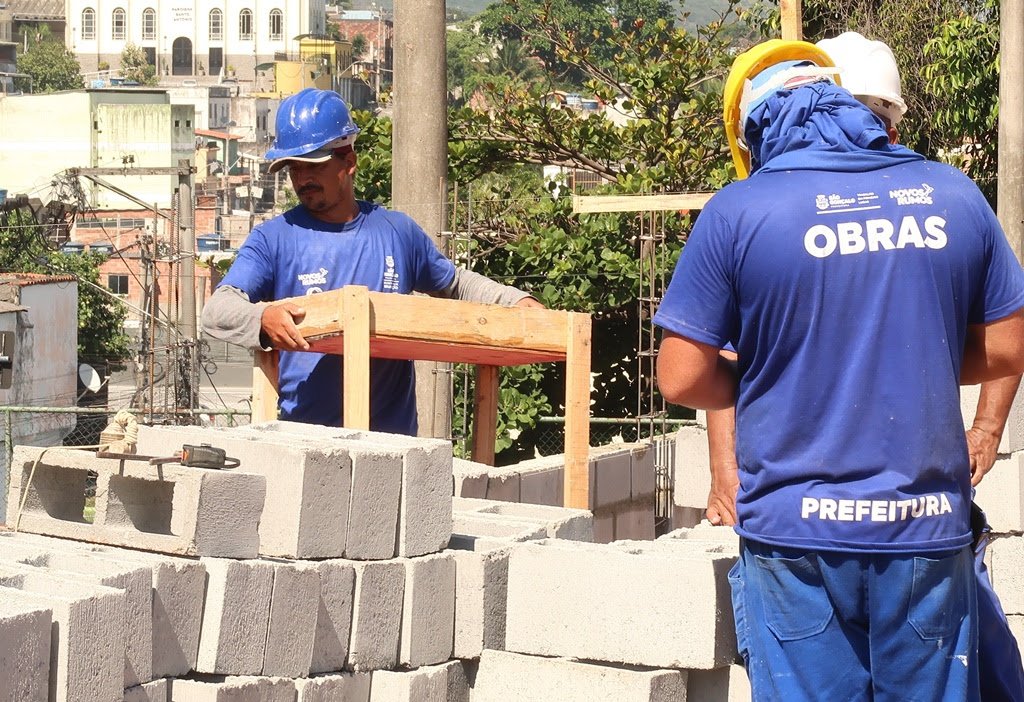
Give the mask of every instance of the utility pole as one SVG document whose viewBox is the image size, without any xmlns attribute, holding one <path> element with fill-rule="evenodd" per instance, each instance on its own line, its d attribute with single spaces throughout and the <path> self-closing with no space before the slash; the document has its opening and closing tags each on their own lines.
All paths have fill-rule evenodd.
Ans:
<svg viewBox="0 0 1024 702">
<path fill-rule="evenodd" d="M 999 219 L 1007 237 L 1019 261 L 1024 262 L 1024 117 L 1024 35 L 1024 0 L 1002 0 L 1000 8 L 1000 73 L 999 94 L 997 207 Z"/>
<path fill-rule="evenodd" d="M 409 214 L 440 247 L 441 233 L 447 229 L 447 109 L 445 31 L 445 4 L 443 0 L 397 0 L 394 4 L 394 71 L 393 92 L 394 100 L 392 178 L 392 199 L 395 208 Z M 450 368 L 448 364 L 417 363 L 417 393 L 420 435 L 441 438 L 450 438 L 451 410 Z"/>
</svg>

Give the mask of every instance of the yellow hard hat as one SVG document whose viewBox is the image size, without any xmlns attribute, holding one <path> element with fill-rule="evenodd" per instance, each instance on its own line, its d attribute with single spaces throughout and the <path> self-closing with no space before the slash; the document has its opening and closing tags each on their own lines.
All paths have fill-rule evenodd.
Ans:
<svg viewBox="0 0 1024 702">
<path fill-rule="evenodd" d="M 739 178 L 748 177 L 750 170 L 750 155 L 743 138 L 744 123 L 750 110 L 778 89 L 793 88 L 827 76 L 839 85 L 839 80 L 834 70 L 835 64 L 825 51 L 809 42 L 775 39 L 757 45 L 738 56 L 734 61 L 725 85 L 723 118 L 730 149 Z M 759 86 L 753 86 L 753 82 L 761 74 L 774 66 L 777 70 L 771 74 L 769 80 L 762 80 Z M 805 66 L 809 63 L 814 65 L 809 71 Z"/>
</svg>

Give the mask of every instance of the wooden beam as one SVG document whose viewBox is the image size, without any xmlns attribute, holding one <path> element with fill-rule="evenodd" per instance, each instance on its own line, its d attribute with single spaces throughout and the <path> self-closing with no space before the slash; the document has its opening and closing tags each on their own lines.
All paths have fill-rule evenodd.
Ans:
<svg viewBox="0 0 1024 702">
<path fill-rule="evenodd" d="M 472 451 L 472 461 L 488 465 L 494 466 L 496 430 L 499 393 L 499 367 L 491 365 L 477 365 L 476 370 L 476 378 L 474 392 L 474 409 Z"/>
<path fill-rule="evenodd" d="M 640 212 L 702 209 L 714 193 L 706 192 L 653 195 L 599 196 L 573 196 L 573 213 L 628 212 Z"/>
<path fill-rule="evenodd" d="M 370 426 L 370 345 L 371 311 L 367 288 L 360 286 L 346 286 L 342 291 L 340 316 L 343 326 L 344 357 L 343 414 L 343 427 L 368 430 Z"/>
<path fill-rule="evenodd" d="M 254 355 L 251 418 L 251 423 L 276 420 L 278 415 L 278 352 L 274 350 L 270 351 L 257 350 Z"/>
<path fill-rule="evenodd" d="M 591 343 L 591 317 L 584 313 L 569 313 L 567 335 L 565 409 L 565 459 L 564 482 L 564 506 L 581 509 L 590 509 L 589 458 L 589 450 Z"/>
<path fill-rule="evenodd" d="M 798 41 L 803 39 L 802 26 L 802 0 L 780 0 L 781 28 L 782 39 Z"/>
</svg>

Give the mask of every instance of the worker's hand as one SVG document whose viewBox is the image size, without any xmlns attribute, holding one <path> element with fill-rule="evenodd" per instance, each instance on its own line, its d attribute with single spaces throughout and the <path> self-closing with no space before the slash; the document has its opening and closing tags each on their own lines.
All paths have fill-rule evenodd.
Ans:
<svg viewBox="0 0 1024 702">
<path fill-rule="evenodd" d="M 995 461 L 999 442 L 1001 437 L 976 426 L 973 426 L 965 432 L 969 452 L 972 486 L 977 486 L 992 467 Z"/>
<path fill-rule="evenodd" d="M 518 301 L 515 306 L 520 307 L 524 307 L 542 309 L 546 309 L 544 305 L 536 299 L 532 297 L 527 297 Z"/>
<path fill-rule="evenodd" d="M 712 472 L 712 483 L 706 511 L 706 517 L 713 526 L 733 526 L 737 524 L 736 509 L 736 499 L 739 486 L 739 476 L 737 466 L 721 467 Z"/>
<path fill-rule="evenodd" d="M 283 303 L 266 306 L 261 319 L 261 330 L 269 339 L 273 348 L 290 351 L 304 351 L 309 349 L 309 345 L 299 331 L 296 325 L 301 322 L 305 315 L 304 309 L 292 303 Z"/>
</svg>

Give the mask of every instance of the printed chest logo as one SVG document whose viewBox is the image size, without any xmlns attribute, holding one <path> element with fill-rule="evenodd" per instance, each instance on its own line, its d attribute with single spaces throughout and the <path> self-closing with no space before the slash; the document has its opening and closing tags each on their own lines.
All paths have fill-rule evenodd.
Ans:
<svg viewBox="0 0 1024 702">
<path fill-rule="evenodd" d="M 395 262 L 393 256 L 387 255 L 385 258 L 385 269 L 383 274 L 382 287 L 383 291 L 399 291 L 399 275 L 395 268 Z"/>
<path fill-rule="evenodd" d="M 815 207 L 818 215 L 878 209 L 881 207 L 877 204 L 878 196 L 875 192 L 866 192 L 864 193 L 857 193 L 851 196 L 844 196 L 834 193 L 828 194 L 820 193 L 815 196 Z"/>
<path fill-rule="evenodd" d="M 328 269 L 322 267 L 317 271 L 309 273 L 298 274 L 297 279 L 305 288 L 305 294 L 312 294 L 324 291 L 321 286 L 327 285 L 327 279 Z"/>
</svg>

